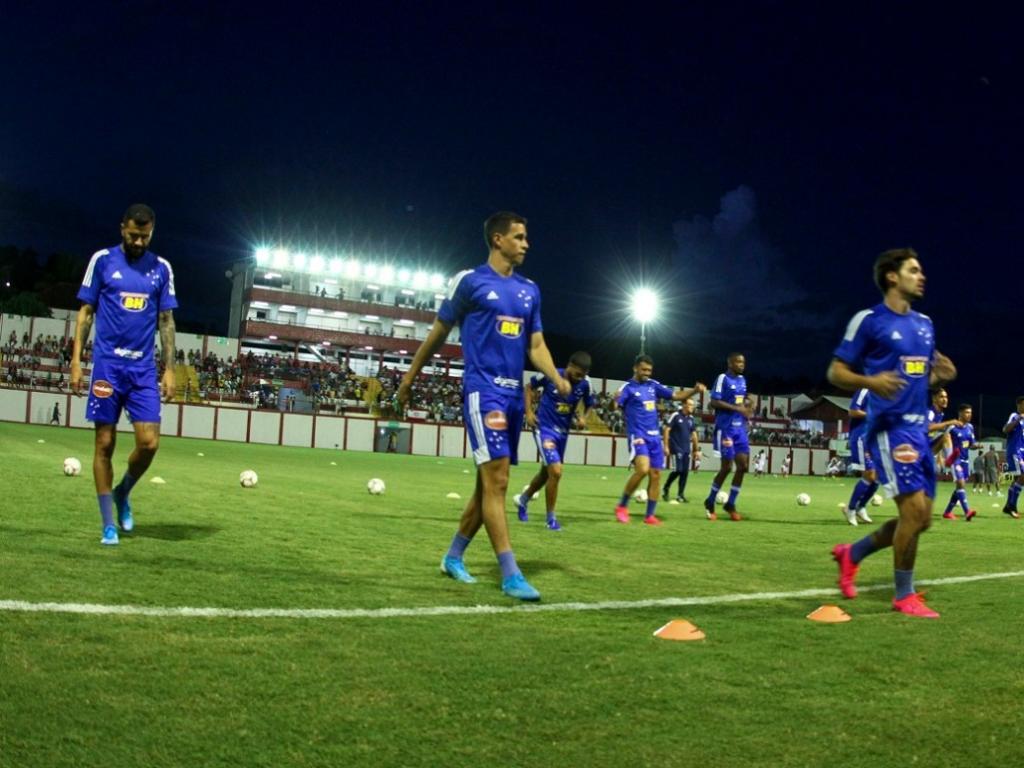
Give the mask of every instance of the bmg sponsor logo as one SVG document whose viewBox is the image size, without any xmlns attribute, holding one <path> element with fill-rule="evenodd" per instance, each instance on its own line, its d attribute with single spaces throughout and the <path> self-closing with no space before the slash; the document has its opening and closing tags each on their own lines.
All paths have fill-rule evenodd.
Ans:
<svg viewBox="0 0 1024 768">
<path fill-rule="evenodd" d="M 507 420 L 505 412 L 495 410 L 487 413 L 484 418 L 484 423 L 487 428 L 496 431 L 503 431 L 507 429 Z"/>
<path fill-rule="evenodd" d="M 98 398 L 110 398 L 114 393 L 114 388 L 110 382 L 101 379 L 93 382 L 92 385 L 92 394 Z"/>
<path fill-rule="evenodd" d="M 917 462 L 920 457 L 919 453 L 911 444 L 902 444 L 895 447 L 892 451 L 893 459 L 898 462 L 906 464 L 911 464 Z"/>
</svg>

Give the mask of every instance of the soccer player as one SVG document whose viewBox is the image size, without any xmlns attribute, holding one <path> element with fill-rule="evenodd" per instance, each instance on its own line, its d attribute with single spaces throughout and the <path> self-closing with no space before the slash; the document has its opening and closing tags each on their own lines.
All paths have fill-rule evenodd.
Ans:
<svg viewBox="0 0 1024 768">
<path fill-rule="evenodd" d="M 755 477 L 760 477 L 765 475 L 767 471 L 767 456 L 764 450 L 760 450 L 754 460 L 754 469 Z"/>
<path fill-rule="evenodd" d="M 1016 519 L 1020 517 L 1017 507 L 1019 497 L 1024 486 L 1024 395 L 1016 398 L 1016 412 L 1011 414 L 1002 432 L 1007 435 L 1006 459 L 1009 473 L 1015 476 L 1014 482 L 1009 486 L 1007 494 L 1007 500 L 1002 512 Z M 996 487 L 998 492 L 998 479 Z"/>
<path fill-rule="evenodd" d="M 747 435 L 747 424 L 753 413 L 753 405 L 746 397 L 747 387 L 744 375 L 745 357 L 742 353 L 734 352 L 727 356 L 727 371 L 719 375 L 711 392 L 710 403 L 715 412 L 714 454 L 721 459 L 721 466 L 712 483 L 709 494 L 704 503 L 707 520 L 717 520 L 715 505 L 718 493 L 732 470 L 734 461 L 736 467 L 732 485 L 724 509 L 735 522 L 743 519 L 735 506 L 749 462 L 749 443 Z"/>
<path fill-rule="evenodd" d="M 563 460 L 570 432 L 573 426 L 583 429 L 587 412 L 597 403 L 587 376 L 591 363 L 590 353 L 579 351 L 572 354 L 566 367 L 557 371 L 573 388 L 567 397 L 560 394 L 552 381 L 543 375 L 533 376 L 525 390 L 525 408 L 527 424 L 533 429 L 542 464 L 540 469 L 523 492 L 513 497 L 519 521 L 528 522 L 528 504 L 533 494 L 544 488 L 547 514 L 546 525 L 549 530 L 562 530 L 556 512 L 559 483 L 563 472 Z M 531 407 L 535 389 L 541 393 L 536 412 Z M 585 405 L 582 417 L 577 414 L 578 405 L 581 401 Z"/>
<path fill-rule="evenodd" d="M 928 411 L 928 433 L 931 450 L 938 466 L 951 466 L 955 459 L 955 448 L 949 432 L 960 423 L 957 419 L 944 420 L 944 414 L 949 402 L 948 394 L 944 387 L 938 387 L 931 391 L 931 406 Z"/>
<path fill-rule="evenodd" d="M 991 445 L 988 450 L 984 455 L 984 477 L 985 487 L 989 496 L 993 495 L 992 486 L 995 485 L 995 492 L 997 496 L 1001 496 L 1000 489 L 999 458 L 994 448 Z"/>
<path fill-rule="evenodd" d="M 627 437 L 630 443 L 630 454 L 633 471 L 626 483 L 619 503 L 615 509 L 616 520 L 627 525 L 630 521 L 628 507 L 629 499 L 646 476 L 648 498 L 644 523 L 650 525 L 661 525 L 661 521 L 655 514 L 660 492 L 660 473 L 666 464 L 657 408 L 658 400 L 684 401 L 696 392 L 706 391 L 706 386 L 698 381 L 693 388 L 673 389 L 651 378 L 653 370 L 653 358 L 645 354 L 636 356 L 634 363 L 634 376 L 624 384 L 612 402 L 622 409 L 625 417 Z"/>
<path fill-rule="evenodd" d="M 665 454 L 673 457 L 673 469 L 669 475 L 662 493 L 662 500 L 668 501 L 671 485 L 678 478 L 677 500 L 686 503 L 685 492 L 692 456 L 699 456 L 700 450 L 693 416 L 695 405 L 693 398 L 687 398 L 671 416 L 663 430 L 663 441 Z"/>
<path fill-rule="evenodd" d="M 955 460 L 952 466 L 955 488 L 952 493 L 943 515 L 944 519 L 956 519 L 954 508 L 957 503 L 962 507 L 966 522 L 972 520 L 976 515 L 975 510 L 969 508 L 967 501 L 966 488 L 966 482 L 971 473 L 970 458 L 970 449 L 976 446 L 975 432 L 971 423 L 972 415 L 972 406 L 968 404 L 961 404 L 958 409 L 958 424 L 953 427 L 949 433 L 954 449 Z"/>
<path fill-rule="evenodd" d="M 860 479 L 855 486 L 848 503 L 842 509 L 849 525 L 858 526 L 858 520 L 868 523 L 872 521 L 865 508 L 878 490 L 877 476 L 872 459 L 865 446 L 865 431 L 866 405 L 869 392 L 868 388 L 860 388 L 854 395 L 849 406 L 850 428 L 849 433 L 850 469 L 860 473 Z"/>
<path fill-rule="evenodd" d="M 831 552 L 839 568 L 839 588 L 846 598 L 856 597 L 855 577 L 863 558 L 890 545 L 893 549 L 895 586 L 893 609 L 914 617 L 939 618 L 914 589 L 913 572 L 920 535 L 930 526 L 935 487 L 935 469 L 927 434 L 927 387 L 956 378 L 954 363 L 936 350 L 932 319 L 911 309 L 911 303 L 924 295 L 925 277 L 915 250 L 904 248 L 882 252 L 874 264 L 874 279 L 884 298 L 882 303 L 853 315 L 828 370 L 828 379 L 834 386 L 851 391 L 864 387 L 869 390 L 864 442 L 876 464 L 879 482 L 889 497 L 895 497 L 899 518 L 885 522 L 877 531 L 852 544 L 838 544 Z"/>
<path fill-rule="evenodd" d="M 92 375 L 85 417 L 96 424 L 93 472 L 102 522 L 102 545 L 118 545 L 119 537 L 113 514 L 116 506 L 118 527 L 126 533 L 135 528 L 129 493 L 151 464 L 159 445 L 161 395 L 168 400 L 175 394 L 175 326 L 172 310 L 178 306 L 175 295 L 173 271 L 169 262 L 148 250 L 155 226 L 155 214 L 147 205 L 135 204 L 126 209 L 120 227 L 122 243 L 95 253 L 88 264 L 78 296 L 83 303 L 78 313 L 71 362 L 71 389 L 80 397 L 82 378 L 81 355 L 95 320 Z M 134 426 L 135 447 L 121 481 L 114 488 L 112 460 L 116 442 L 116 428 L 123 408 Z M 165 370 L 159 382 L 153 355 L 154 337 L 158 327 Z"/>
<path fill-rule="evenodd" d="M 489 217 L 483 226 L 489 256 L 483 265 L 455 275 L 429 334 L 421 344 L 401 382 L 397 398 L 403 407 L 410 402 L 412 386 L 424 365 L 441 346 L 456 323 L 460 326 L 465 368 L 463 379 L 463 410 L 477 471 L 475 489 L 464 509 L 456 535 L 441 562 L 441 572 L 464 584 L 475 581 L 464 565 L 464 552 L 481 526 L 485 527 L 502 572 L 502 592 L 515 599 L 537 601 L 541 595 L 523 576 L 512 551 L 506 518 L 505 503 L 510 465 L 517 463 L 518 444 L 524 417 L 522 384 L 525 355 L 564 397 L 571 393 L 571 386 L 556 369 L 542 333 L 539 289 L 532 281 L 515 273 L 525 258 L 529 247 L 525 217 L 509 212 L 498 212 Z"/>
</svg>

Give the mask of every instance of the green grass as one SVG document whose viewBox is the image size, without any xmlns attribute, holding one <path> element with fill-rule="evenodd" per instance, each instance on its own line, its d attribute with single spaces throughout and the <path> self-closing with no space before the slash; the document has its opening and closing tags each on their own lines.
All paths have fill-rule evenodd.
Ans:
<svg viewBox="0 0 1024 768">
<path fill-rule="evenodd" d="M 830 597 L 754 601 L 685 607 L 392 618 L 268 619 L 114 616 L 0 611 L 0 766 L 628 766 L 684 764 L 718 766 L 1011 766 L 1023 762 L 1024 578 L 932 586 L 928 602 L 944 614 L 939 621 L 913 620 L 889 611 L 890 590 L 868 591 L 849 604 L 851 623 L 821 626 L 803 617 Z M 483 534 L 469 549 L 466 563 L 481 582 L 467 587 L 444 578 L 436 571 L 462 508 L 445 493 L 472 491 L 471 464 L 462 460 L 360 454 L 164 438 L 154 466 L 132 494 L 138 530 L 115 548 L 102 548 L 90 470 L 92 434 L 87 431 L 0 424 L 0 600 L 237 608 L 359 608 L 512 605 L 497 589 L 498 570 Z M 625 476 L 622 469 L 568 467 L 562 485 L 561 534 L 544 530 L 540 502 L 529 525 L 511 521 L 516 557 L 546 604 L 793 591 L 835 585 L 829 548 L 871 528 L 849 529 L 836 507 L 852 490 L 851 480 L 750 478 L 741 497 L 742 523 L 704 521 L 699 502 L 712 478 L 706 471 L 690 478 L 690 505 L 660 506 L 667 524 L 656 530 L 638 524 L 615 524 L 612 509 Z M 938 520 L 922 542 L 917 574 L 921 579 L 1021 570 L 1024 530 L 979 495 L 980 518 L 970 524 Z M 708 633 L 705 642 L 679 643 L 654 639 L 651 632 L 672 618 L 687 618 Z M 861 584 L 887 584 L 892 574 L 886 552 L 864 563 Z M 71 454 L 84 460 L 83 477 L 63 478 L 60 461 Z M 259 487 L 243 491 L 236 480 L 245 467 L 258 470 Z M 364 485 L 372 475 L 386 479 L 387 495 L 371 498 Z M 516 491 L 537 468 L 528 463 L 512 471 Z M 132 436 L 121 434 L 116 467 L 122 472 Z M 873 509 L 877 523 L 895 510 L 889 504 Z M 794 496 L 810 492 L 812 506 L 797 508 Z"/>
</svg>

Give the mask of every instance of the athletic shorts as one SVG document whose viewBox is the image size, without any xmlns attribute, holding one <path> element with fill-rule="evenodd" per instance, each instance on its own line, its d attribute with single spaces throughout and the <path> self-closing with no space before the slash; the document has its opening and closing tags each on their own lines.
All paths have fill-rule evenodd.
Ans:
<svg viewBox="0 0 1024 768">
<path fill-rule="evenodd" d="M 1024 474 L 1024 446 L 1012 452 L 1007 450 L 1006 458 L 1006 462 L 1008 466 L 1008 473 L 1015 476 Z"/>
<path fill-rule="evenodd" d="M 749 454 L 750 450 L 746 430 L 741 428 L 730 428 L 726 429 L 716 429 L 714 434 L 713 451 L 715 456 L 725 460 L 731 460 L 738 454 Z"/>
<path fill-rule="evenodd" d="M 988 484 L 996 484 L 998 477 L 998 471 L 994 468 L 986 468 L 983 473 L 984 482 Z"/>
<path fill-rule="evenodd" d="M 630 442 L 630 464 L 639 456 L 647 456 L 650 460 L 650 468 L 660 470 L 665 468 L 665 457 L 662 439 L 658 436 L 639 434 L 632 434 L 629 436 Z"/>
<path fill-rule="evenodd" d="M 85 415 L 88 420 L 98 424 L 117 424 L 123 408 L 131 422 L 156 423 L 161 422 L 161 405 L 156 366 L 126 366 L 121 363 L 96 359 L 93 365 L 89 394 Z"/>
<path fill-rule="evenodd" d="M 518 464 L 518 447 L 524 416 L 522 391 L 477 391 L 464 393 L 463 413 L 474 461 L 478 466 L 494 460 L 508 457 L 511 464 Z"/>
<path fill-rule="evenodd" d="M 867 449 L 875 459 L 879 485 L 889 498 L 922 490 L 930 498 L 934 498 L 936 486 L 935 466 L 926 432 L 920 429 L 895 428 L 880 431 L 868 437 Z"/>
<path fill-rule="evenodd" d="M 954 480 L 966 482 L 970 478 L 971 474 L 969 463 L 957 461 L 952 466 L 952 472 Z"/>
<path fill-rule="evenodd" d="M 564 458 L 568 438 L 568 434 L 560 434 L 554 430 L 538 427 L 534 432 L 534 438 L 539 451 L 542 464 L 546 466 L 562 463 Z"/>
<path fill-rule="evenodd" d="M 856 430 L 850 435 L 849 444 L 850 455 L 849 464 L 849 469 L 856 471 L 869 471 L 874 469 L 874 463 L 869 452 L 866 450 L 865 429 Z"/>
</svg>

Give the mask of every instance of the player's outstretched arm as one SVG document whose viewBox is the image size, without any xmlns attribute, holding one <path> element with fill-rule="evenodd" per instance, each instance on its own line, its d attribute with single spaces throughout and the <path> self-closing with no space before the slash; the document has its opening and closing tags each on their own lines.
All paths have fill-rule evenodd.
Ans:
<svg viewBox="0 0 1024 768">
<path fill-rule="evenodd" d="M 931 369 L 929 377 L 929 386 L 934 386 L 940 383 L 949 382 L 956 378 L 957 372 L 955 367 L 950 358 L 935 350 L 932 360 Z"/>
<path fill-rule="evenodd" d="M 888 371 L 870 376 L 857 373 L 844 361 L 834 358 L 827 372 L 827 377 L 830 383 L 837 387 L 845 390 L 852 391 L 865 387 L 881 397 L 890 399 L 906 386 L 906 382 L 897 371 Z"/>
<path fill-rule="evenodd" d="M 538 331 L 531 334 L 528 355 L 534 366 L 553 383 L 560 394 L 566 397 L 572 390 L 571 385 L 558 372 L 550 352 L 545 343 L 542 332 Z"/>
<path fill-rule="evenodd" d="M 82 304 L 77 316 L 70 371 L 70 389 L 76 395 L 81 395 L 82 374 L 81 363 L 81 354 L 92 328 L 96 309 L 91 304 Z"/>
<path fill-rule="evenodd" d="M 415 355 L 409 369 L 403 376 L 398 391 L 398 400 L 400 407 L 405 408 L 411 401 L 411 392 L 413 383 L 425 364 L 443 344 L 451 331 L 452 326 L 448 325 L 439 319 L 436 319 L 426 339 L 422 342 Z"/>
<path fill-rule="evenodd" d="M 176 329 L 172 311 L 167 310 L 159 313 L 158 325 L 161 342 L 162 358 L 165 368 L 161 382 L 162 395 L 166 401 L 174 397 L 176 390 L 175 361 L 176 354 L 175 343 L 175 337 Z"/>
<path fill-rule="evenodd" d="M 681 401 L 686 400 L 694 394 L 707 391 L 706 385 L 698 381 L 692 388 L 682 388 L 674 391 L 671 400 Z"/>
</svg>

